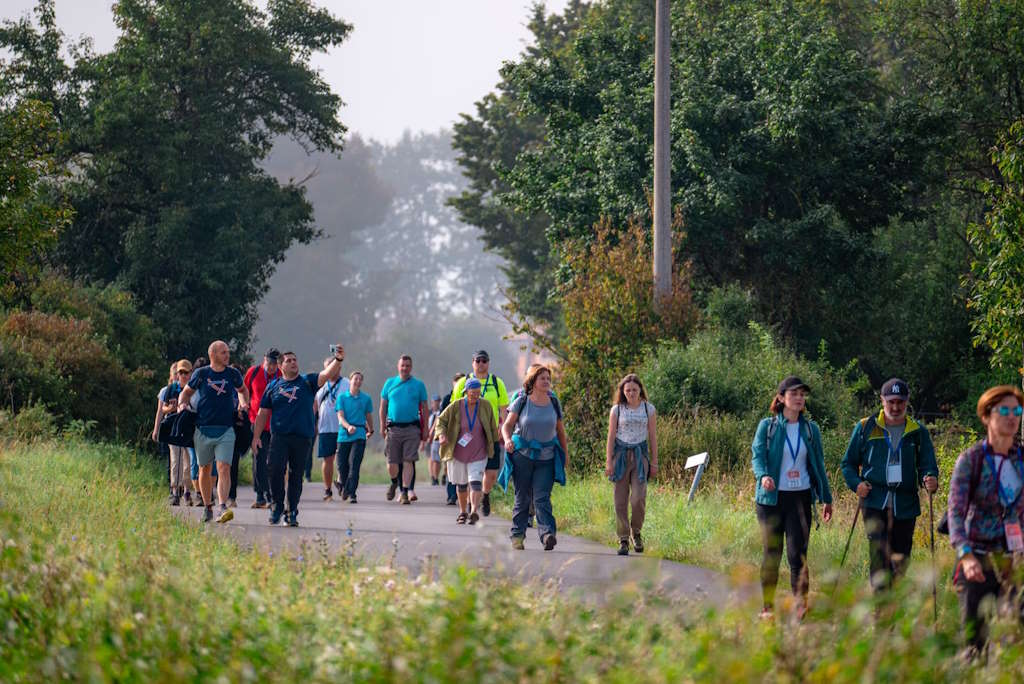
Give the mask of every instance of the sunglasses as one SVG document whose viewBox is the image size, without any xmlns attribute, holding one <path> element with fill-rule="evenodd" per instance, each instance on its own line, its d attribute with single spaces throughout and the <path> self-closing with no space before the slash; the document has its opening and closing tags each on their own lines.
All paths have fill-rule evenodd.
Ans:
<svg viewBox="0 0 1024 684">
<path fill-rule="evenodd" d="M 191 373 L 191 371 L 185 370 L 179 370 L 176 372 L 180 375 L 184 374 L 187 375 Z"/>
<path fill-rule="evenodd" d="M 1012 411 L 1012 415 L 1016 417 L 1020 417 L 1024 412 L 1024 408 L 1018 405 L 1012 409 L 1006 406 L 1001 406 L 995 409 L 1000 416 L 1006 417 L 1010 416 Z"/>
</svg>

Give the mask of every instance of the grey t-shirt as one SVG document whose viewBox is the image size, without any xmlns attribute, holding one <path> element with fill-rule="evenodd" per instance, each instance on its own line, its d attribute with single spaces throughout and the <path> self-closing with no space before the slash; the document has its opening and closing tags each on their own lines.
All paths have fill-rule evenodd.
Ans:
<svg viewBox="0 0 1024 684">
<path fill-rule="evenodd" d="M 556 428 L 558 416 L 552 400 L 547 406 L 535 404 L 525 395 L 520 395 L 510 407 L 509 411 L 518 414 L 518 420 L 514 432 L 525 440 L 535 440 L 541 442 L 548 442 L 554 440 L 557 434 Z M 545 447 L 541 452 L 539 460 L 549 460 L 554 458 L 554 447 Z"/>
</svg>

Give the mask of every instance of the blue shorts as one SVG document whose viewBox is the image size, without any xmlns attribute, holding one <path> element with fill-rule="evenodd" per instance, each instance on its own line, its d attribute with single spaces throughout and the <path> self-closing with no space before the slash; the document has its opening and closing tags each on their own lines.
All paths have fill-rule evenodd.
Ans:
<svg viewBox="0 0 1024 684">
<path fill-rule="evenodd" d="M 338 432 L 320 433 L 318 436 L 318 457 L 322 459 L 327 457 L 331 457 L 335 455 L 337 451 L 337 444 Z"/>
</svg>

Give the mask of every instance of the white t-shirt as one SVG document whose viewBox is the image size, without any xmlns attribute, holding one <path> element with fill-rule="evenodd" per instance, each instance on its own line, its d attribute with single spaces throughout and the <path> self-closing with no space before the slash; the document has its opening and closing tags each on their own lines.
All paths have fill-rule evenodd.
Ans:
<svg viewBox="0 0 1024 684">
<path fill-rule="evenodd" d="M 808 453 L 806 441 L 801 433 L 799 422 L 786 424 L 786 433 L 787 443 L 783 445 L 783 452 L 780 475 L 778 486 L 778 491 L 800 491 L 810 489 L 810 480 L 807 461 Z M 793 448 L 798 449 L 795 458 L 792 453 Z"/>
<path fill-rule="evenodd" d="M 1007 460 L 1003 456 L 996 454 L 994 457 L 994 464 L 999 475 L 1000 496 L 1003 501 L 1015 501 L 1021 490 L 1022 486 L 1020 475 L 1012 460 Z"/>
<path fill-rule="evenodd" d="M 316 400 L 318 408 L 318 433 L 339 433 L 340 425 L 335 407 L 338 396 L 349 391 L 350 383 L 348 378 L 341 378 L 334 382 L 327 382 L 318 389 L 316 396 Z"/>
<path fill-rule="evenodd" d="M 648 427 L 649 417 L 655 413 L 655 407 L 650 402 L 642 401 L 637 408 L 632 409 L 626 404 L 617 404 L 612 410 L 618 417 L 616 437 L 619 441 L 628 444 L 638 444 L 648 440 Z"/>
</svg>

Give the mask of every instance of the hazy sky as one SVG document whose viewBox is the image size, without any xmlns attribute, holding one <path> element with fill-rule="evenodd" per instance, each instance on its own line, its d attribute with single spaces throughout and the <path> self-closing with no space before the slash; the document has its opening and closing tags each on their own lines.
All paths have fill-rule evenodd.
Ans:
<svg viewBox="0 0 1024 684">
<path fill-rule="evenodd" d="M 346 101 L 340 116 L 350 131 L 391 143 L 406 130 L 433 130 L 451 125 L 460 112 L 472 112 L 472 104 L 495 86 L 501 61 L 516 58 L 530 35 L 525 26 L 532 0 L 321 0 L 317 3 L 355 26 L 345 44 L 314 60 L 333 90 Z M 108 51 L 116 40 L 110 10 L 112 0 L 56 0 L 58 24 L 69 37 L 92 36 L 97 51 Z M 3 0 L 0 18 L 16 18 L 31 10 L 35 0 Z M 566 0 L 546 0 L 548 11 L 562 11 Z"/>
</svg>

